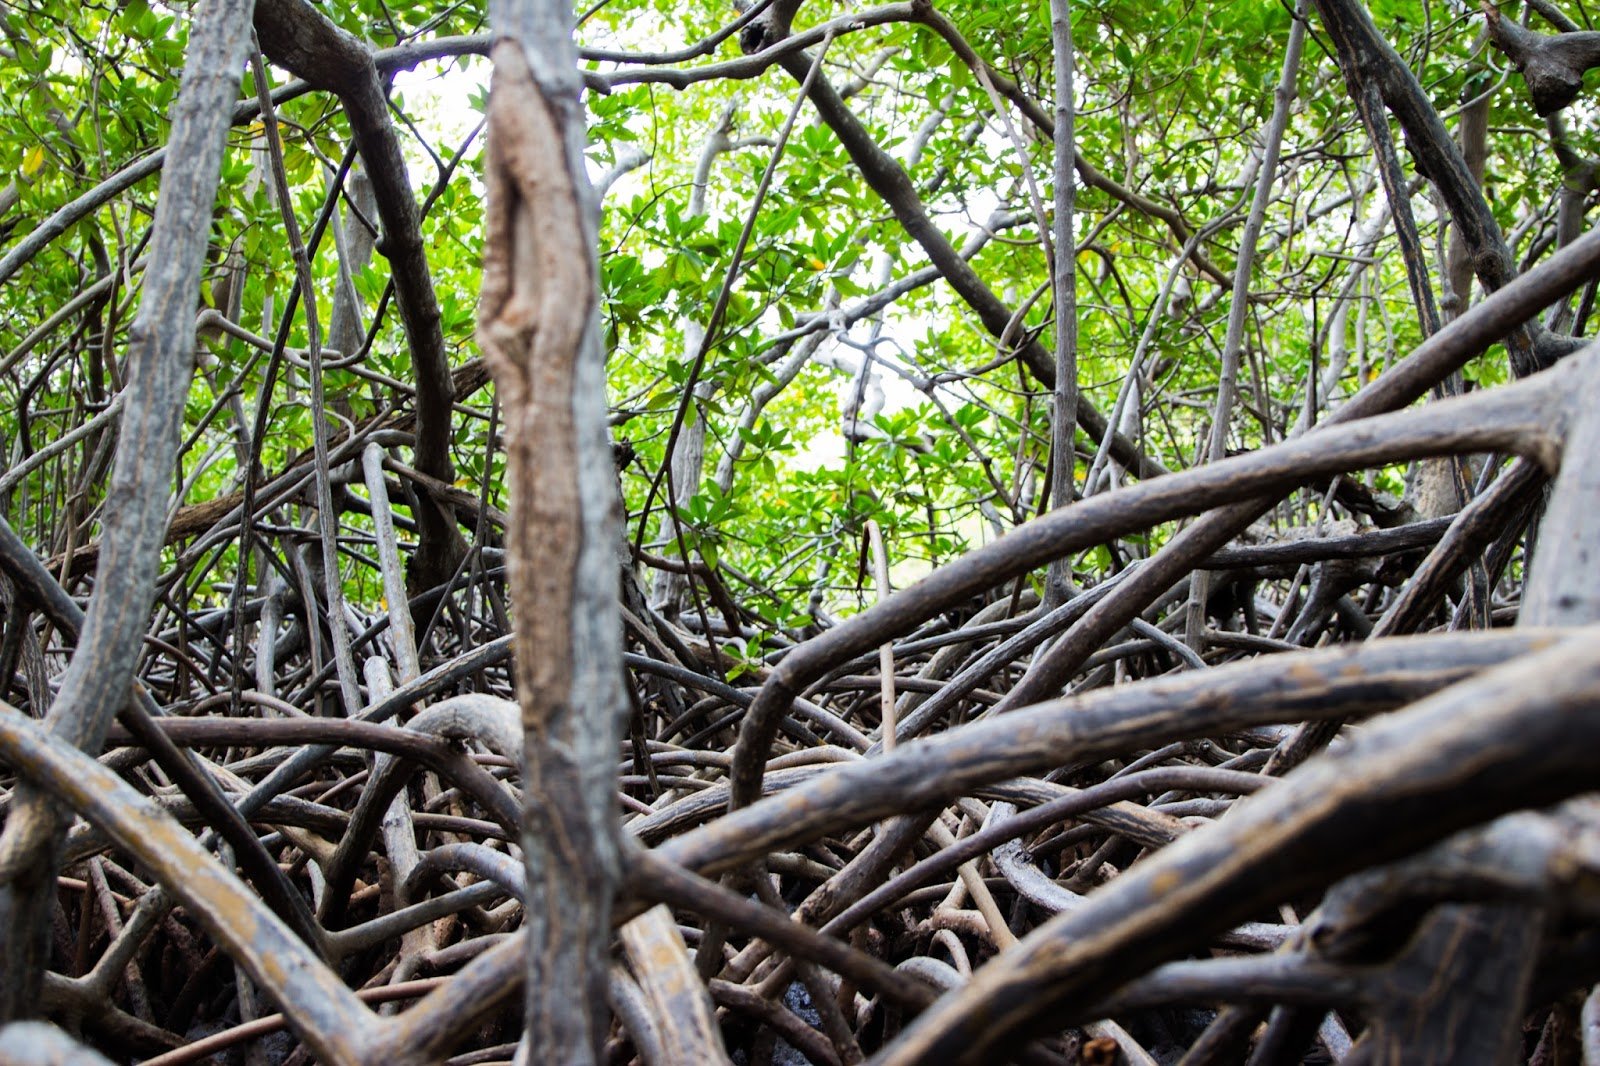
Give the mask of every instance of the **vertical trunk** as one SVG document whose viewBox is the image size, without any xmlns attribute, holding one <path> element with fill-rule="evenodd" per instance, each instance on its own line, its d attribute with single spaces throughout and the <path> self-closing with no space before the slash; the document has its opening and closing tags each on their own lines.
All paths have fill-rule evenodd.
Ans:
<svg viewBox="0 0 1600 1066">
<path fill-rule="evenodd" d="M 698 491 L 703 477 L 706 433 L 703 412 L 691 407 L 692 422 L 687 423 L 670 456 L 670 507 L 664 512 L 658 528 L 658 537 L 670 545 L 669 552 L 676 547 L 679 524 L 671 509 L 686 504 Z M 732 145 L 730 134 L 737 110 L 736 101 L 726 105 L 701 151 L 694 176 L 689 205 L 690 216 L 704 215 L 711 168 L 717 156 L 729 150 Z M 653 604 L 670 618 L 676 619 L 680 601 L 687 587 L 687 575 L 660 570 L 655 580 L 652 592 Z M 686 360 L 692 363 L 704 340 L 704 324 L 686 315 L 682 321 L 683 339 L 682 349 Z M 693 389 L 697 400 L 709 400 L 714 392 L 714 386 L 702 381 Z"/>
<path fill-rule="evenodd" d="M 1271 198 L 1279 155 L 1294 98 L 1305 31 L 1305 8 L 1303 3 L 1297 5 L 1288 40 L 1280 81 L 1274 93 L 1274 111 L 1263 137 L 1262 158 L 1252 205 L 1241 238 L 1232 291 L 1232 301 L 1224 346 L 1206 460 L 1214 463 L 1225 458 L 1228 430 L 1237 394 L 1249 300 L 1250 283 L 1257 243 Z M 1210 571 L 1194 572 L 1186 620 L 1186 643 L 1198 653 L 1203 651 L 1206 608 L 1212 583 Z"/>
<path fill-rule="evenodd" d="M 213 0 L 196 11 L 181 88 L 173 107 L 169 157 L 180 164 L 163 171 L 142 297 L 129 337 L 127 399 L 104 513 L 101 564 L 82 635 L 47 720 L 53 733 L 83 751 L 98 753 L 114 713 L 126 700 L 153 594 L 184 410 L 194 364 L 194 319 L 223 150 L 246 53 L 253 0 Z M 19 788 L 0 840 L 0 1022 L 31 1013 L 41 985 L 50 926 L 47 909 L 54 892 L 61 828 L 53 803 L 32 788 Z"/>
<path fill-rule="evenodd" d="M 512 519 L 508 534 L 515 627 L 516 678 L 524 731 L 527 1005 L 522 1061 L 594 1063 L 604 1034 L 610 907 L 619 872 L 614 770 L 623 724 L 616 549 L 621 526 L 605 423 L 603 372 L 597 318 L 596 225 L 583 155 L 584 130 L 569 7 L 558 0 L 498 0 L 490 11 L 495 34 L 486 172 L 486 233 L 479 338 L 505 404 Z"/>
<path fill-rule="evenodd" d="M 350 168 L 344 182 L 343 191 L 350 208 L 333 230 L 339 257 L 339 270 L 328 329 L 327 347 L 347 358 L 360 350 L 365 339 L 366 325 L 363 320 L 360 299 L 354 288 L 354 277 L 369 265 L 376 243 L 376 236 L 369 224 L 378 217 L 376 196 L 364 166 L 358 159 Z M 348 417 L 353 413 L 346 399 L 335 400 L 337 410 Z"/>
<path fill-rule="evenodd" d="M 1051 496 L 1057 508 L 1070 505 L 1075 493 L 1075 457 L 1074 444 L 1078 398 L 1077 355 L 1076 243 L 1073 225 L 1076 177 L 1073 162 L 1075 151 L 1074 49 L 1068 0 L 1051 0 L 1051 31 L 1054 50 L 1054 74 L 1057 94 L 1054 127 L 1054 168 L 1053 279 L 1055 314 L 1055 376 L 1053 399 Z M 1050 565 L 1046 588 L 1046 607 L 1052 609 L 1067 600 L 1070 581 L 1070 560 L 1060 559 Z"/>
</svg>

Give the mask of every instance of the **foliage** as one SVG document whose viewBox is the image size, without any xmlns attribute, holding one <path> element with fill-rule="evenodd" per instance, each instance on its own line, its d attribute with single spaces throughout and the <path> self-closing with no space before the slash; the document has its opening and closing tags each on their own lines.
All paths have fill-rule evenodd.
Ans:
<svg viewBox="0 0 1600 1066">
<path fill-rule="evenodd" d="M 1085 0 L 1074 5 L 1076 367 L 1086 409 L 1113 416 L 1128 440 L 1114 452 L 1080 417 L 1074 454 L 1052 455 L 1052 391 L 1027 347 L 1053 355 L 1056 297 L 1046 239 L 1059 193 L 1051 128 L 1057 94 L 1049 4 L 956 0 L 903 5 L 915 17 L 874 19 L 880 8 L 810 0 L 793 30 L 830 25 L 819 73 L 910 184 L 880 176 L 798 90 L 793 70 L 742 57 L 737 33 L 689 59 L 660 56 L 717 34 L 739 13 L 722 5 L 600 0 L 578 22 L 598 237 L 599 327 L 627 551 L 625 606 L 660 618 L 718 684 L 757 685 L 797 646 L 876 602 L 868 524 L 882 528 L 893 586 L 902 589 L 1066 502 L 1047 498 L 1052 463 L 1068 461 L 1083 497 L 1137 484 L 1136 459 L 1174 471 L 1204 467 L 1234 299 L 1246 300 L 1239 400 L 1223 407 L 1228 455 L 1262 453 L 1328 419 L 1426 339 L 1408 260 L 1333 32 L 1312 12 L 1259 243 L 1240 289 L 1233 283 L 1295 11 L 1285 0 Z M 164 705 L 248 689 L 249 628 L 287 595 L 301 604 L 292 680 L 280 694 L 318 705 L 338 644 L 314 614 L 341 590 L 359 638 L 391 623 L 382 510 L 353 450 L 328 470 L 310 460 L 320 428 L 339 443 L 380 431 L 402 546 L 418 544 L 426 499 L 450 508 L 467 551 L 451 559 L 470 591 L 416 609 L 424 665 L 489 645 L 510 621 L 499 593 L 508 518 L 506 419 L 475 338 L 485 230 L 483 129 L 489 78 L 483 0 L 360 0 L 303 7 L 373 50 L 407 164 L 447 356 L 460 386 L 449 428 L 454 485 L 410 470 L 420 373 L 376 209 L 363 191 L 348 102 L 270 65 L 290 204 L 278 204 L 254 76 L 246 72 L 210 219 L 197 348 L 150 635 Z M 73 594 L 90 591 L 118 439 L 113 404 L 130 402 L 126 363 L 151 233 L 161 220 L 157 169 L 78 214 L 73 202 L 165 149 L 198 4 L 169 0 L 14 0 L 0 14 L 0 265 L 0 368 L 0 513 Z M 1521 272 L 1573 242 L 1559 219 L 1593 200 L 1600 125 L 1588 100 L 1545 123 L 1466 5 L 1374 0 L 1366 9 L 1456 137 L 1472 118 L 1489 130 L 1478 185 Z M 1399 577 L 1374 565 L 1310 626 L 1295 623 L 1321 593 L 1304 568 L 1252 570 L 1247 594 L 1274 608 L 1265 633 L 1206 647 L 1199 601 L 1181 656 L 1155 636 L 1114 667 L 1092 659 L 1077 679 L 1098 684 L 1252 650 L 1359 637 L 1396 602 Z M 1416 464 L 1393 461 L 1340 481 L 1307 476 L 1249 532 L 1248 544 L 1430 519 Z M 1399 147 L 1427 273 L 1450 318 L 1490 295 L 1482 280 L 1448 291 L 1464 228 L 1418 164 L 1436 150 L 1408 127 Z M 1099 587 L 1175 541 L 1189 516 L 1164 512 L 1140 528 L 1075 545 L 1067 570 L 1075 587 Z M 1517 602 L 1527 549 L 1514 533 L 1505 553 L 1475 570 L 1442 609 L 1486 628 Z M 971 595 L 929 627 L 958 626 L 986 604 L 1057 606 L 1041 565 Z M 339 574 L 319 589 L 315 484 L 337 494 Z M 1472 392 L 1496 390 L 1516 377 L 1498 344 L 1462 371 Z M 317 337 L 301 310 L 288 212 L 308 239 Z M 1548 311 L 1552 333 L 1583 336 L 1594 284 Z M 956 284 L 931 250 L 938 233 L 962 253 L 975 278 Z M 660 722 L 688 713 L 682 694 L 640 684 Z M 1001 332 L 971 288 L 994 294 L 1014 321 Z M 71 224 L 38 250 L 17 251 L 64 212 Z M 8 627 L 0 662 L 16 668 L 23 631 Z M 188 649 L 213 638 L 219 649 L 202 669 Z M 71 649 L 48 642 L 48 669 L 59 670 Z M 1585 0 L 1561 5 L 1587 26 Z M 250 507 L 251 532 L 226 517 Z"/>
<path fill-rule="evenodd" d="M 837 414 L 856 386 L 849 365 L 808 366 L 758 413 L 757 430 L 738 426 L 748 397 L 786 357 L 784 338 L 836 300 L 846 307 L 917 271 L 926 262 L 820 124 L 804 118 L 785 150 L 732 287 L 732 298 L 685 417 L 707 419 L 711 459 L 733 439 L 745 447 L 721 496 L 716 545 L 755 594 L 813 586 L 847 610 L 862 518 L 849 486 L 877 486 L 875 511 L 905 555 L 904 575 L 1035 513 L 1046 462 L 1046 409 L 1030 376 L 1006 369 L 968 375 L 996 361 L 996 342 L 941 285 L 921 286 L 851 331 L 893 339 L 874 349 L 890 404 L 868 447 L 848 444 Z M 623 474 L 624 497 L 647 542 L 670 553 L 679 546 L 642 515 L 693 360 L 683 329 L 708 317 L 793 90 L 779 71 L 752 80 L 699 82 L 682 91 L 640 84 L 589 95 L 591 154 L 596 172 L 639 150 L 650 158 L 611 188 L 604 209 L 602 277 L 614 426 L 637 456 Z M 1120 184 L 1177 211 L 1191 232 L 1220 224 L 1203 248 L 1228 271 L 1245 181 L 1290 17 L 1282 3 L 1238 1 L 1179 8 L 1100 2 L 1077 10 L 1079 151 Z M 1303 67 L 1278 196 L 1255 272 L 1247 404 L 1233 437 L 1242 449 L 1278 440 L 1303 406 L 1309 368 L 1352 353 L 1325 400 L 1335 401 L 1419 339 L 1390 240 L 1351 250 L 1350 234 L 1383 207 L 1369 170 L 1354 164 L 1366 149 L 1329 56 L 1317 53 Z M 1028 200 L 1024 165 L 1048 202 L 1050 141 L 1011 107 L 1003 119 L 977 77 L 925 26 L 892 24 L 836 38 L 824 71 L 840 85 L 867 74 L 850 102 L 876 141 L 908 167 L 938 225 L 960 244 L 993 219 L 1003 230 L 973 261 L 986 283 L 1029 309 L 1020 328 L 1048 334 L 1049 298 L 1024 299 L 1049 278 Z M 160 145 L 184 54 L 185 10 L 142 1 L 118 6 L 34 3 L 9 15 L 0 164 L 20 195 L 6 223 L 16 237 L 93 182 Z M 473 304 L 481 215 L 474 109 L 481 106 L 482 60 L 463 57 L 422 65 L 394 94 L 419 192 L 427 193 L 444 161 L 465 150 L 468 168 L 434 190 L 424 227 L 449 344 L 457 363 L 474 358 Z M 1173 260 L 1169 227 L 1095 188 L 1078 189 L 1081 379 L 1096 405 L 1110 408 Z M 0 346 L 8 351 L 88 281 L 130 267 L 153 212 L 150 179 L 76 225 L 0 294 Z M 127 330 L 127 277 L 97 332 L 11 360 L 5 386 L 25 420 L 5 430 L 14 457 L 39 449 L 106 403 L 105 353 Z M 213 286 L 226 262 L 242 269 L 239 321 L 270 324 L 291 275 L 280 217 L 260 176 L 260 124 L 238 129 L 214 223 Z M 1149 387 L 1175 397 L 1202 395 L 1214 379 L 1229 296 L 1189 265 L 1150 339 Z M 226 446 L 232 431 L 211 412 L 226 390 L 257 398 L 267 362 L 243 340 L 212 339 L 190 411 L 187 502 L 211 498 L 239 480 Z M 978 53 L 1038 101 L 1053 98 L 1045 9 L 956 2 L 940 8 Z M 1445 106 L 1484 86 L 1493 68 L 1460 21 L 1435 22 L 1415 3 L 1378 6 L 1379 24 L 1400 27 L 1433 99 Z M 286 165 L 302 218 L 315 217 L 346 134 L 342 113 L 315 94 L 286 104 Z M 1487 181 L 1507 229 L 1518 228 L 1516 196 L 1551 183 L 1549 152 L 1506 88 L 1490 97 L 1497 136 Z M 656 48 L 711 33 L 720 15 L 702 5 L 602 4 L 579 32 L 590 48 Z M 338 21 L 379 46 L 482 28 L 470 5 L 342 5 Z M 1144 424 L 1144 447 L 1170 467 L 1191 461 L 1208 419 L 1204 407 L 1180 403 Z M 21 487 L 11 516 L 44 543 L 62 532 L 64 470 L 47 465 Z M 289 403 L 274 403 L 261 466 L 274 471 L 310 446 L 310 423 L 289 372 Z M 366 364 L 388 380 L 409 378 L 405 339 L 390 302 Z M 720 113 L 733 104 L 732 147 L 713 161 L 702 216 L 689 214 L 694 171 Z M 385 390 L 342 371 L 329 377 L 329 394 L 357 418 L 376 411 Z M 455 463 L 463 472 L 484 469 L 486 422 L 464 419 L 456 428 Z M 350 279 L 370 316 L 384 288 L 381 256 Z M 332 240 L 315 259 L 324 319 L 338 278 Z M 1351 283 L 1364 298 L 1330 338 L 1330 320 Z M 793 547 L 811 543 L 829 565 L 800 573 Z M 91 478 L 74 514 L 91 516 L 97 490 Z M 1027 160 L 1017 157 L 1008 130 L 1022 136 Z M 630 65 L 589 62 L 602 75 Z"/>
</svg>

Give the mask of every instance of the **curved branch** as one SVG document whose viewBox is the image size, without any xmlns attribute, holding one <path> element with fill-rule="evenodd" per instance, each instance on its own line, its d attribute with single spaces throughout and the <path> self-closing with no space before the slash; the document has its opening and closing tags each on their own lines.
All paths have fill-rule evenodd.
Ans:
<svg viewBox="0 0 1600 1066">
<path fill-rule="evenodd" d="M 705 876 L 836 830 L 951 800 L 979 786 L 1035 770 L 1198 736 L 1282 721 L 1369 713 L 1405 703 L 1509 658 L 1560 644 L 1568 631 L 1521 630 L 1430 638 L 1408 638 L 1248 662 L 1045 703 L 905 745 L 879 758 L 854 762 L 812 777 L 776 796 L 659 845 L 660 854 Z"/>
<path fill-rule="evenodd" d="M 1541 116 L 1548 116 L 1572 104 L 1582 92 L 1585 71 L 1600 65 L 1600 32 L 1570 32 L 1551 35 L 1532 32 L 1513 20 L 1505 19 L 1492 4 L 1484 3 L 1483 8 L 1491 40 L 1512 62 L 1521 74 L 1529 90 L 1536 112 Z"/>
<path fill-rule="evenodd" d="M 944 567 L 909 588 L 797 648 L 776 667 L 749 710 L 734 749 L 732 776 L 735 806 L 753 801 L 777 723 L 799 693 L 834 665 L 902 634 L 937 612 L 1067 553 L 1105 542 L 1108 538 L 1217 506 L 1255 500 L 1268 491 L 1286 490 L 1310 477 L 1403 459 L 1501 448 L 1534 454 L 1548 467 L 1556 466 L 1576 367 L 1600 358 L 1600 349 L 1506 388 L 1352 423 L 1333 425 L 1289 442 L 1087 499 L 1034 520 Z M 1045 687 L 1036 681 L 1031 690 L 1018 686 L 1004 704 L 1009 708 L 1043 697 Z"/>
<path fill-rule="evenodd" d="M 1600 763 L 1600 719 L 1587 711 L 1600 701 L 1600 644 L 1594 631 L 1581 631 L 1570 639 L 1451 687 L 1369 728 L 1344 748 L 1308 763 L 1277 786 L 1243 802 L 1225 819 L 1188 835 L 1089 898 L 1085 906 L 1052 919 L 922 1016 L 878 1061 L 888 1066 L 934 1061 L 968 1063 L 989 1061 L 998 1044 L 1022 1039 L 1040 1014 L 1115 987 L 1276 901 L 1326 885 L 1346 873 L 1417 850 L 1456 831 L 1514 809 L 1541 806 L 1591 788 Z"/>
<path fill-rule="evenodd" d="M 0 704 L 0 758 L 67 808 L 97 826 L 154 873 L 160 882 L 252 978 L 284 1007 L 294 1029 L 324 1062 L 360 1064 L 361 1040 L 374 1017 L 333 972 L 323 965 L 297 936 L 238 882 L 236 878 L 150 798 L 139 794 L 113 772 L 52 735 L 13 708 Z"/>
</svg>

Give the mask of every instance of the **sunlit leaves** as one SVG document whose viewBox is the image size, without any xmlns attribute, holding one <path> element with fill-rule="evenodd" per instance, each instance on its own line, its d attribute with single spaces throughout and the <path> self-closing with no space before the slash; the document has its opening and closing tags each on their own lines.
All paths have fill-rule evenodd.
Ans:
<svg viewBox="0 0 1600 1066">
<path fill-rule="evenodd" d="M 1048 454 L 1045 392 L 944 282 L 906 288 L 859 322 L 829 321 L 923 270 L 927 259 L 811 108 L 804 107 L 757 211 L 756 194 L 797 87 L 776 67 L 749 81 L 699 83 L 680 91 L 645 84 L 586 94 L 592 174 L 642 152 L 649 160 L 615 181 L 600 217 L 601 317 L 615 432 L 632 450 L 617 480 L 637 537 L 663 552 L 681 548 L 662 531 L 662 492 L 651 495 L 672 432 L 705 431 L 706 464 L 676 513 L 688 552 L 744 575 L 767 615 L 788 625 L 801 615 L 784 597 L 816 587 L 831 607 L 849 608 L 861 523 L 879 520 L 899 561 L 933 562 L 1037 512 Z M 1231 272 L 1255 142 L 1270 104 L 1290 15 L 1280 0 L 1209 3 L 1076 2 L 1078 148 L 1111 181 L 1179 219 L 1182 234 L 1215 224 L 1201 248 L 1219 273 Z M 997 103 L 945 42 L 919 24 L 845 32 L 831 42 L 823 70 L 875 141 L 903 165 L 932 222 L 960 248 L 988 241 L 971 266 L 1017 316 L 1011 338 L 1050 340 L 1054 311 L 1030 177 L 1048 216 L 1055 181 L 1050 140 L 1014 102 Z M 1380 206 L 1340 74 L 1314 49 L 1303 68 L 1282 177 L 1252 284 L 1248 402 L 1235 437 L 1253 447 L 1300 409 L 1313 356 L 1327 358 L 1332 305 L 1360 263 L 1362 313 L 1345 323 L 1352 364 L 1333 391 L 1344 395 L 1421 338 L 1391 243 L 1351 253 L 1348 235 Z M 186 41 L 186 9 L 148 0 L 98 6 L 40 0 L 21 21 L 29 42 L 0 56 L 0 187 L 16 183 L 12 241 L 87 187 L 163 144 Z M 1080 380 L 1092 402 L 1108 410 L 1141 343 L 1146 377 L 1140 443 L 1169 466 L 1187 463 L 1204 428 L 1229 298 L 1192 263 L 1182 269 L 1182 295 L 1154 310 L 1182 237 L 1169 222 L 1100 188 L 1078 187 Z M 423 68 L 392 95 L 402 123 L 448 350 L 458 366 L 473 358 L 483 212 L 476 143 L 443 189 L 430 187 L 483 111 L 482 61 L 461 59 Z M 248 329 L 272 335 L 292 278 L 281 214 L 266 188 L 257 124 L 235 129 L 211 226 L 208 301 L 229 269 L 245 279 L 232 301 Z M 151 180 L 81 222 L 0 295 L 0 352 L 101 273 L 136 258 L 154 206 Z M 1376 0 L 1373 9 L 1444 111 L 1498 85 L 1499 70 L 1474 51 L 1475 27 L 1413 0 Z M 1505 229 L 1537 242 L 1558 168 L 1515 94 L 1499 88 L 1491 99 L 1490 204 Z M 1055 97 L 1046 6 L 945 0 L 938 11 L 1048 118 Z M 122 350 L 133 275 L 63 349 L 22 359 L 4 390 L 41 408 L 66 410 L 84 394 L 97 358 Z M 303 227 L 321 211 L 350 134 L 337 100 L 311 93 L 282 107 L 287 175 Z M 616 0 L 598 7 L 579 32 L 586 45 L 655 50 L 695 42 L 731 16 L 727 6 Z M 375 45 L 478 29 L 483 5 L 361 1 L 318 9 Z M 364 369 L 406 383 L 413 372 L 381 252 L 349 277 L 366 325 L 384 307 Z M 498 498 L 498 462 L 485 420 L 462 417 L 453 443 L 463 488 Z M 309 444 L 309 416 L 299 393 L 274 407 L 262 461 L 271 468 Z M 215 377 L 255 401 L 265 362 L 242 340 L 217 342 Z M 329 375 L 329 394 L 358 415 L 406 399 L 344 370 Z M 315 252 L 315 298 L 325 326 L 338 280 L 336 241 L 327 235 Z M 846 410 L 869 391 L 860 360 L 870 337 L 882 408 L 850 426 Z M 1600 136 L 1585 114 L 1570 116 L 1568 138 L 1580 156 L 1600 155 Z M 702 198 L 695 199 L 696 172 L 721 115 L 731 107 L 727 146 L 708 162 Z M 231 452 L 207 470 L 194 491 L 210 493 L 236 475 Z M 226 439 L 221 427 L 197 429 L 197 457 Z M 1425 241 L 1437 242 L 1437 218 L 1419 196 Z M 197 384 L 191 430 L 216 399 Z M 31 447 L 60 432 L 61 419 L 32 427 Z M 1493 356 L 1470 373 L 1488 383 L 1500 372 Z M 726 309 L 709 339 L 703 333 L 724 291 Z M 821 335 L 808 367 L 787 363 Z M 837 10 L 805 5 L 802 27 Z M 700 63 L 737 54 L 731 40 Z M 297 321 L 289 345 L 308 340 Z"/>
</svg>

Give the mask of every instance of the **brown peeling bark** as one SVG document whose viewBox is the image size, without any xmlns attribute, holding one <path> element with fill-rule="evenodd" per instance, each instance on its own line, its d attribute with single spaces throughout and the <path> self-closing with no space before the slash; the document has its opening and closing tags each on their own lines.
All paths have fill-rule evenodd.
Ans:
<svg viewBox="0 0 1600 1066">
<path fill-rule="evenodd" d="M 563 172 L 544 155 L 557 138 L 555 122 L 515 43 L 505 41 L 493 50 L 496 69 L 491 89 L 501 95 L 491 113 L 492 139 L 486 172 L 490 201 L 479 337 L 506 406 L 507 435 L 513 463 L 519 467 L 514 479 L 512 550 L 525 572 L 536 557 L 541 565 L 514 583 L 518 608 L 565 606 L 570 602 L 577 541 L 578 502 L 571 408 L 557 401 L 573 391 L 573 357 L 593 302 L 593 278 L 588 271 L 574 190 Z M 518 678 L 524 689 L 525 718 L 534 729 L 545 730 L 570 679 L 566 672 L 571 646 L 561 618 L 532 612 L 521 620 L 519 645 L 535 644 L 540 654 L 519 663 Z"/>
<path fill-rule="evenodd" d="M 610 908 L 619 868 L 612 760 L 621 735 L 620 646 L 614 549 L 619 533 L 609 451 L 603 430 L 604 402 L 595 315 L 597 296 L 594 231 L 582 158 L 582 120 L 567 9 L 549 1 L 522 0 L 497 13 L 486 160 L 486 240 L 478 338 L 504 403 L 511 498 L 510 563 L 517 683 L 524 733 L 527 995 L 524 1049 L 529 1061 L 579 1063 L 595 1062 L 604 1038 Z"/>
</svg>

